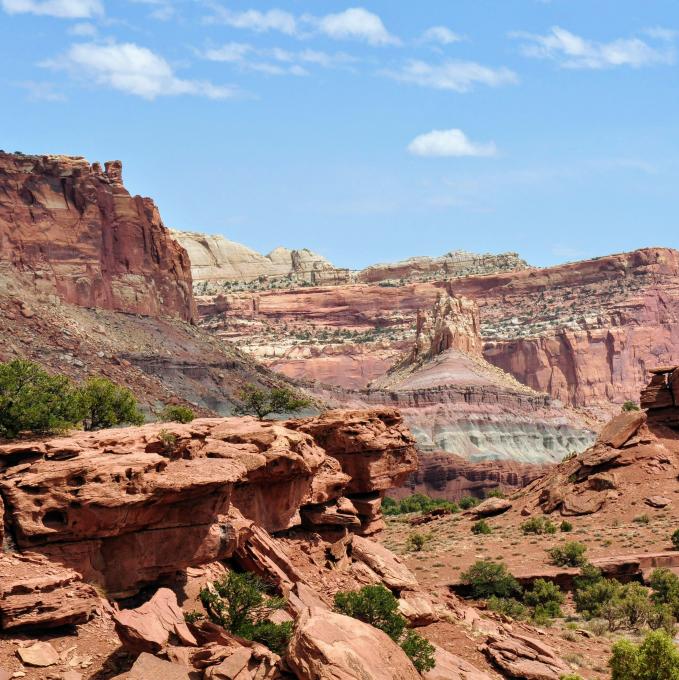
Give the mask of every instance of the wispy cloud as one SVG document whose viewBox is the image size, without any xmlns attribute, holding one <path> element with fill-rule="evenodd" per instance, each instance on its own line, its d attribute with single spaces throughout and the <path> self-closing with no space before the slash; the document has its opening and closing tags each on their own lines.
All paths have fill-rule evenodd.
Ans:
<svg viewBox="0 0 679 680">
<path fill-rule="evenodd" d="M 664 43 L 662 47 L 653 46 L 638 38 L 622 38 L 607 42 L 598 42 L 585 39 L 565 29 L 555 26 L 545 35 L 517 32 L 510 34 L 511 37 L 522 40 L 521 51 L 527 57 L 553 60 L 562 67 L 576 69 L 602 69 L 623 66 L 638 68 L 652 65 L 673 63 L 675 59 L 674 47 L 665 44 L 669 38 L 666 34 L 663 38 Z"/>
<path fill-rule="evenodd" d="M 210 4 L 212 14 L 205 20 L 211 23 L 221 23 L 237 28 L 262 33 L 273 31 L 300 38 L 315 34 L 321 34 L 335 40 L 351 40 L 363 42 L 374 46 L 399 45 L 401 41 L 389 32 L 379 16 L 361 7 L 350 8 L 341 12 L 318 16 L 307 14 L 297 16 L 285 10 L 273 9 L 262 11 L 253 9 L 238 11 L 226 8 L 214 2 Z"/>
<path fill-rule="evenodd" d="M 81 22 L 75 24 L 71 26 L 68 32 L 72 35 L 83 37 L 93 37 L 97 35 L 98 31 L 97 27 L 93 24 L 88 22 Z"/>
<path fill-rule="evenodd" d="M 400 39 L 390 34 L 379 16 L 362 8 L 351 8 L 337 14 L 329 14 L 318 19 L 306 18 L 309 22 L 317 25 L 320 32 L 333 39 L 340 40 L 358 40 L 375 46 L 396 45 L 400 44 Z"/>
<path fill-rule="evenodd" d="M 480 84 L 493 87 L 518 83 L 518 77 L 515 73 L 506 67 L 492 68 L 474 62 L 464 61 L 448 61 L 438 64 L 434 64 L 418 60 L 410 60 L 401 68 L 397 70 L 389 70 L 382 72 L 388 77 L 403 82 L 436 89 L 453 91 L 463 93 L 470 91 L 475 86 Z"/>
<path fill-rule="evenodd" d="M 151 8 L 150 17 L 159 21 L 168 21 L 172 19 L 177 15 L 177 9 L 171 0 L 129 0 L 136 4 L 142 4 L 147 5 Z"/>
<path fill-rule="evenodd" d="M 88 18 L 99 15 L 104 14 L 104 7 L 101 0 L 0 0 L 0 5 L 4 11 L 10 14 L 19 14 L 24 13 L 70 19 Z"/>
<path fill-rule="evenodd" d="M 166 60 L 149 49 L 132 43 L 111 44 L 83 43 L 72 45 L 64 55 L 41 64 L 46 67 L 68 70 L 74 77 L 150 100 L 155 100 L 158 96 L 193 95 L 216 99 L 223 99 L 235 96 L 237 92 L 232 88 L 213 84 L 209 81 L 189 80 L 179 78 Z"/>
<path fill-rule="evenodd" d="M 28 99 L 32 101 L 49 102 L 58 102 L 67 100 L 65 95 L 56 88 L 55 84 L 48 82 L 26 81 L 17 84 L 28 93 Z"/>
<path fill-rule="evenodd" d="M 449 45 L 463 40 L 463 37 L 444 26 L 434 26 L 424 32 L 421 39 L 423 42 L 436 43 L 442 45 Z"/>
<path fill-rule="evenodd" d="M 333 54 L 314 50 L 291 51 L 278 48 L 260 48 L 248 43 L 238 43 L 232 42 L 219 47 L 208 49 L 201 53 L 202 57 L 211 61 L 229 63 L 234 64 L 243 69 L 264 73 L 270 75 L 285 75 L 304 76 L 308 74 L 307 66 L 319 66 L 327 68 L 335 67 L 351 63 L 356 60 L 349 55 L 342 53 Z"/>
<path fill-rule="evenodd" d="M 414 155 L 426 157 L 490 157 L 497 155 L 497 148 L 494 142 L 478 143 L 470 141 L 461 129 L 449 129 L 447 130 L 434 130 L 428 133 L 417 136 L 408 146 L 408 151 Z"/>
</svg>

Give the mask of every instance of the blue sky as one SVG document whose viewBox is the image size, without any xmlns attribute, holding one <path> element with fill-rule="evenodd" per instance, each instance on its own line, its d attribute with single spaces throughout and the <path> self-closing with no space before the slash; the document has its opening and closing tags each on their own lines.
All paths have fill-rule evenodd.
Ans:
<svg viewBox="0 0 679 680">
<path fill-rule="evenodd" d="M 122 159 L 128 189 L 154 198 L 168 227 L 222 234 L 266 253 L 277 245 L 313 248 L 341 266 L 360 267 L 376 262 L 464 249 L 480 252 L 517 251 L 533 264 L 544 265 L 652 245 L 679 247 L 679 3 L 672 0 L 421 0 L 417 2 L 301 0 L 270 2 L 235 0 L 0 0 L 0 148 L 31 153 L 63 153 L 100 161 Z"/>
</svg>

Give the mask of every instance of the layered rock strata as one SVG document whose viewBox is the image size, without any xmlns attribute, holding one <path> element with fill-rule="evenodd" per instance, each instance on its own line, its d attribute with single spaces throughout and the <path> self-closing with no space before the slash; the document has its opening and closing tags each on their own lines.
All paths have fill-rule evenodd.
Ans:
<svg viewBox="0 0 679 680">
<path fill-rule="evenodd" d="M 412 440 L 396 411 L 385 409 L 372 411 L 333 413 L 308 421 L 264 422 L 251 419 L 201 419 L 188 424 L 151 425 L 123 430 L 76 434 L 69 438 L 0 446 L 0 490 L 5 506 L 5 523 L 18 550 L 34 552 L 80 573 L 87 581 L 99 584 L 112 594 L 127 595 L 181 569 L 233 556 L 255 532 L 254 526 L 274 532 L 302 525 L 302 518 L 319 532 L 329 523 L 323 513 L 312 515 L 306 510 L 324 508 L 327 514 L 345 512 L 352 496 L 379 493 L 399 484 L 415 469 L 417 459 Z M 381 518 L 378 501 L 370 508 L 355 509 L 352 530 L 361 532 L 363 524 L 370 532 Z M 6 614 L 0 599 L 0 616 Z"/>
<path fill-rule="evenodd" d="M 163 224 L 158 209 L 150 198 L 132 197 L 123 186 L 121 161 L 106 162 L 104 170 L 98 163 L 91 164 L 81 157 L 53 156 L 30 156 L 0 153 L 0 266 L 17 269 L 29 277 L 34 288 L 44 294 L 51 294 L 73 304 L 154 316 L 169 316 L 189 321 L 195 318 L 190 262 L 185 250 L 174 240 Z"/>
</svg>

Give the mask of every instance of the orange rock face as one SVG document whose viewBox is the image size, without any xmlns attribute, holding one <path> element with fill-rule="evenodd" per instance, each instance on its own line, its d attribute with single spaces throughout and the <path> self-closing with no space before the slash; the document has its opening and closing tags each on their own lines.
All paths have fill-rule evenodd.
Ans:
<svg viewBox="0 0 679 680">
<path fill-rule="evenodd" d="M 324 531 L 325 519 L 351 510 L 355 532 L 381 518 L 379 508 L 357 509 L 343 496 L 383 491 L 402 482 L 418 466 L 413 441 L 395 410 L 333 412 L 307 421 L 263 422 L 251 418 L 199 419 L 187 425 L 169 423 L 93 433 L 77 433 L 68 438 L 0 446 L 0 491 L 5 503 L 5 520 L 20 551 L 32 551 L 80 573 L 87 581 L 101 584 L 110 592 L 121 596 L 184 568 L 231 557 L 253 532 L 252 522 L 271 532 L 299 526 L 310 513 L 314 530 Z M 0 619 L 3 615 L 3 606 L 17 608 L 13 602 L 4 606 L 0 591 Z"/>
<path fill-rule="evenodd" d="M 8 264 L 31 276 L 37 290 L 49 294 L 55 294 L 67 302 L 80 305 L 154 316 L 169 316 L 189 321 L 195 317 L 189 259 L 185 250 L 172 238 L 162 222 L 157 208 L 151 199 L 131 196 L 122 183 L 122 164 L 118 161 L 107 162 L 105 172 L 99 164 L 90 165 L 84 158 L 59 156 L 29 156 L 0 153 L 0 264 Z"/>
<path fill-rule="evenodd" d="M 310 377 L 346 387 L 363 388 L 379 368 L 378 359 L 413 338 L 419 310 L 431 310 L 441 292 L 472 299 L 478 304 L 484 357 L 528 386 L 571 405 L 589 407 L 600 417 L 628 399 L 635 399 L 646 380 L 646 369 L 659 363 L 679 363 L 679 251 L 651 248 L 543 269 L 526 269 L 486 275 L 391 286 L 359 285 L 235 294 L 199 299 L 199 309 L 206 326 L 240 342 L 243 347 L 282 373 L 301 377 L 300 353 L 310 346 Z M 355 357 L 359 345 L 361 366 L 370 367 L 369 356 L 375 357 L 370 370 L 353 371 L 348 382 L 344 375 L 348 364 L 339 357 Z"/>
</svg>

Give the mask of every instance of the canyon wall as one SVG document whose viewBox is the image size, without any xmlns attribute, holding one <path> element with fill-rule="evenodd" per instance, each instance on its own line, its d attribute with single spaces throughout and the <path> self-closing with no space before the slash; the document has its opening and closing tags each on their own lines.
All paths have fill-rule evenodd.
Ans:
<svg viewBox="0 0 679 680">
<path fill-rule="evenodd" d="M 123 185 L 121 162 L 107 162 L 104 169 L 97 163 L 91 165 L 83 157 L 35 156 L 0 153 L 0 266 L 20 271 L 37 291 L 76 305 L 114 310 L 153 316 L 167 316 L 189 321 L 195 319 L 190 262 L 185 250 L 174 240 L 163 224 L 157 208 L 151 199 L 130 195 Z"/>
<path fill-rule="evenodd" d="M 479 307 L 480 329 L 485 359 L 515 376 L 520 382 L 570 405 L 587 409 L 601 420 L 627 400 L 636 399 L 650 366 L 679 361 L 679 252 L 663 248 L 650 248 L 543 269 L 528 269 L 485 275 L 388 286 L 358 284 L 335 287 L 244 293 L 197 299 L 204 326 L 222 334 L 279 371 L 300 376 L 299 355 L 308 354 L 310 375 L 347 387 L 362 388 L 378 376 L 388 359 L 396 358 L 414 338 L 418 310 L 430 310 L 443 291 L 475 300 Z"/>
</svg>

